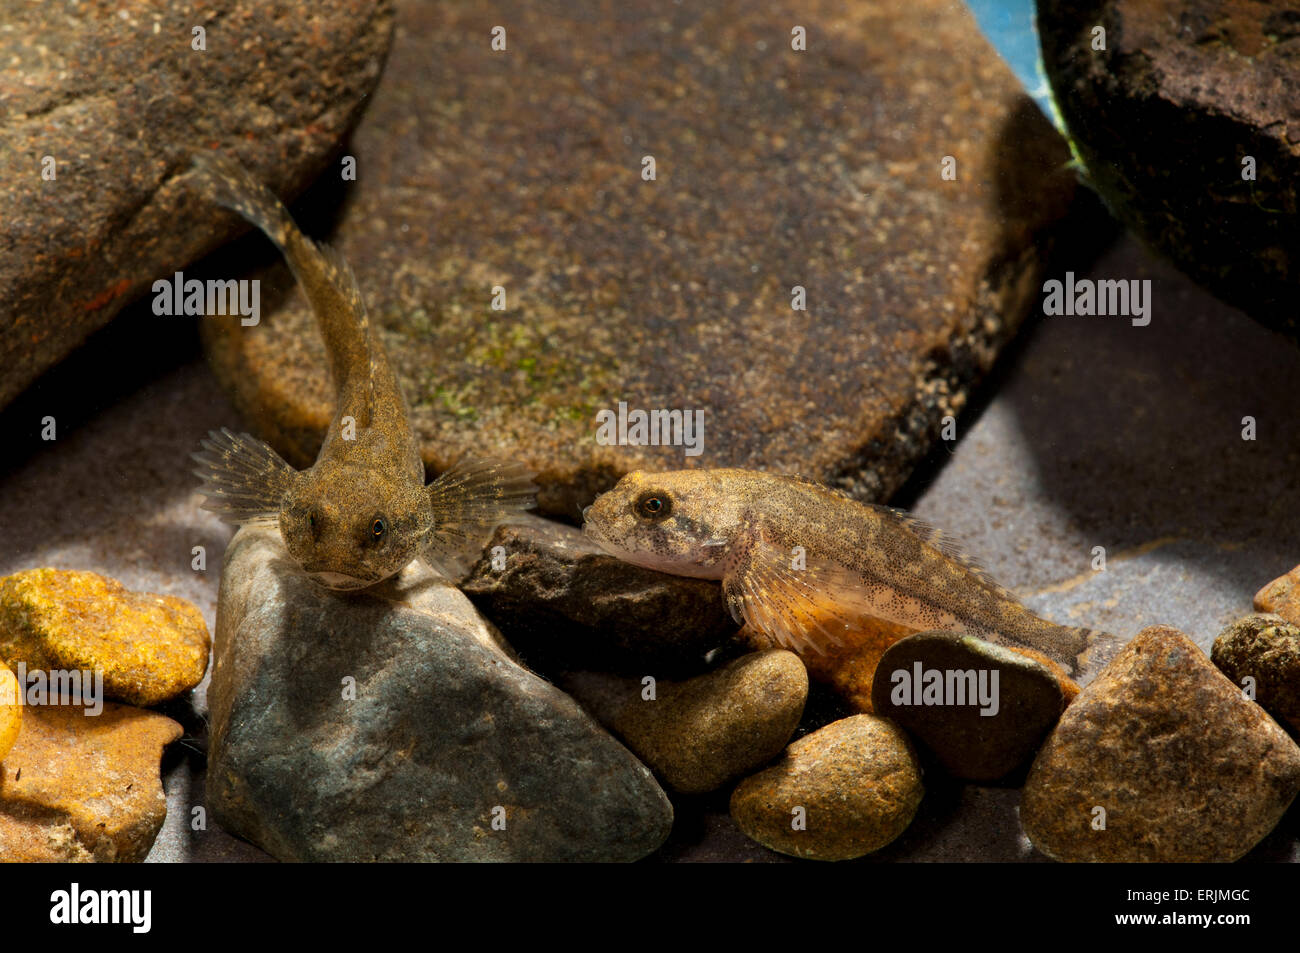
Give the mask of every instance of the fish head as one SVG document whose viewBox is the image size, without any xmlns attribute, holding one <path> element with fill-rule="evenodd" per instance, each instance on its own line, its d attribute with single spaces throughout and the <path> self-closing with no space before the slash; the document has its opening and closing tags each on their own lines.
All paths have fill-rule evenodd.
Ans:
<svg viewBox="0 0 1300 953">
<path fill-rule="evenodd" d="M 697 469 L 655 473 L 631 472 L 584 510 L 584 533 L 607 552 L 627 562 L 672 574 L 707 578 L 721 578 L 729 544 L 741 526 L 741 513 L 735 497 L 727 492 L 724 470 Z"/>
<path fill-rule="evenodd" d="M 286 496 L 279 518 L 281 534 L 288 552 L 318 583 L 330 589 L 349 590 L 368 588 L 398 573 L 419 554 L 421 542 L 432 522 L 428 498 L 419 484 L 371 467 L 322 461 L 304 473 Z"/>
</svg>

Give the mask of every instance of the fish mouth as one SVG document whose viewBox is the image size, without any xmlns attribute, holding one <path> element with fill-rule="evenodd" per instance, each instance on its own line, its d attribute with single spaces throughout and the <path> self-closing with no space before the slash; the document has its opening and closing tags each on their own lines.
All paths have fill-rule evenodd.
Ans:
<svg viewBox="0 0 1300 953">
<path fill-rule="evenodd" d="M 586 520 L 586 511 L 591 507 L 587 507 L 584 511 L 584 523 L 582 527 L 583 534 L 589 539 L 603 548 L 607 546 L 606 540 L 594 524 Z"/>
<path fill-rule="evenodd" d="M 314 580 L 327 588 L 338 591 L 346 591 L 362 589 L 374 585 L 376 581 L 366 580 L 346 574 L 328 571 L 317 571 L 309 573 Z"/>
</svg>

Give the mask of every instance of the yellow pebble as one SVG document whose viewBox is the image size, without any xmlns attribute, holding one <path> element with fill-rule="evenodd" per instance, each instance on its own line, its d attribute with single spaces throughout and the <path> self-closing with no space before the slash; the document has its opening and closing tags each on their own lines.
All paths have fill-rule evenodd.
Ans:
<svg viewBox="0 0 1300 953">
<path fill-rule="evenodd" d="M 57 670 L 102 671 L 105 695 L 139 706 L 152 706 L 197 686 L 207 669 L 210 638 L 200 610 L 181 598 L 130 591 L 115 580 L 96 573 L 43 568 L 24 571 L 0 579 L 0 659 L 14 667 L 22 661 L 29 670 Z"/>
<path fill-rule="evenodd" d="M 22 706 L 21 695 L 16 676 L 0 661 L 0 762 L 13 746 L 18 736 L 22 719 Z"/>
</svg>

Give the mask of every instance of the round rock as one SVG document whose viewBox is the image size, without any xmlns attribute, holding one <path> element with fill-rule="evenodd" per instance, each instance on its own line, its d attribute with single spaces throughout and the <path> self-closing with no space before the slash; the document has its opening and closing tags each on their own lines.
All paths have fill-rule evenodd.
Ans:
<svg viewBox="0 0 1300 953">
<path fill-rule="evenodd" d="M 13 747 L 21 728 L 23 703 L 20 687 L 14 673 L 0 660 L 0 761 L 2 761 L 9 750 Z"/>
<path fill-rule="evenodd" d="M 652 698 L 644 682 L 595 673 L 577 673 L 562 684 L 620 736 L 630 748 L 676 790 L 685 793 L 709 792 L 771 760 L 782 751 L 799 723 L 808 692 L 808 674 L 798 656 L 784 649 L 747 654 L 712 672 L 681 682 L 655 682 Z"/>
<path fill-rule="evenodd" d="M 791 744 L 780 762 L 738 784 L 729 804 L 732 817 L 745 834 L 769 848 L 796 857 L 829 861 L 853 859 L 880 849 L 898 837 L 911 822 L 924 794 L 919 765 L 905 732 L 892 721 L 863 713 L 831 723 Z"/>
<path fill-rule="evenodd" d="M 1256 594 L 1253 601 L 1254 608 L 1260 612 L 1278 615 L 1286 621 L 1295 624 L 1300 624 L 1300 565 L 1283 575 L 1273 580 L 1260 589 Z"/>
<path fill-rule="evenodd" d="M 891 646 L 883 656 L 875 672 L 872 700 L 875 713 L 895 720 L 934 753 L 946 770 L 956 777 L 971 780 L 997 780 L 1030 760 L 1063 711 L 1064 700 L 1057 672 L 1031 658 L 968 635 L 937 631 L 918 633 Z"/>
<path fill-rule="evenodd" d="M 1272 830 L 1300 790 L 1300 749 L 1274 720 L 1222 675 L 1191 639 L 1171 627 L 1155 626 L 1143 630 L 1074 700 L 1035 759 L 1022 794 L 1021 821 L 1035 847 L 1061 861 L 1140 862 L 1229 862 L 1240 858 Z"/>
<path fill-rule="evenodd" d="M 1276 615 L 1252 615 L 1235 622 L 1223 631 L 1213 644 L 1211 659 L 1231 682 L 1244 689 L 1246 677 L 1254 680 L 1254 700 L 1293 730 L 1300 731 L 1300 627 L 1289 623 Z"/>
</svg>

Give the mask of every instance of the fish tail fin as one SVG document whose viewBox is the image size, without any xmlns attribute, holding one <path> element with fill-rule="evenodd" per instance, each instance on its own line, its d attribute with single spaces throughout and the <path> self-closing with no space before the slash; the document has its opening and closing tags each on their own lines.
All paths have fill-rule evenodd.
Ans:
<svg viewBox="0 0 1300 953">
<path fill-rule="evenodd" d="M 1086 628 L 1073 628 L 1071 630 L 1078 645 L 1083 646 L 1075 656 L 1076 674 L 1082 676 L 1093 676 L 1113 660 L 1125 643 L 1114 635 L 1098 630 Z"/>
<path fill-rule="evenodd" d="M 208 200 L 237 213 L 261 230 L 278 247 L 311 305 L 324 338 L 336 387 L 346 388 L 357 373 L 364 373 L 364 407 L 359 423 L 369 427 L 375 409 L 377 380 L 387 369 L 381 350 L 373 340 L 368 314 L 354 274 L 341 254 L 326 244 L 317 243 L 302 233 L 279 198 L 235 160 L 216 153 L 201 153 L 191 159 L 195 185 Z M 364 368 L 359 368 L 343 355 L 364 354 Z"/>
<path fill-rule="evenodd" d="M 266 234 L 288 258 L 295 236 L 301 237 L 295 224 L 280 199 L 236 161 L 222 155 L 205 153 L 193 156 L 192 166 L 195 177 L 193 181 L 203 195 L 214 203 L 234 211 Z"/>
<path fill-rule="evenodd" d="M 521 464 L 482 458 L 470 458 L 459 462 L 426 488 L 433 514 L 433 525 L 425 542 L 423 556 L 451 578 L 460 579 L 466 574 L 497 526 L 535 505 L 536 488 L 532 473 Z"/>
<path fill-rule="evenodd" d="M 282 500 L 298 473 L 267 445 L 247 434 L 235 434 L 224 428 L 219 431 L 212 431 L 201 443 L 204 451 L 190 455 L 201 466 L 192 472 L 204 481 L 200 491 L 206 498 L 202 508 L 216 514 L 226 522 L 234 524 L 265 523 L 277 521 Z"/>
</svg>

